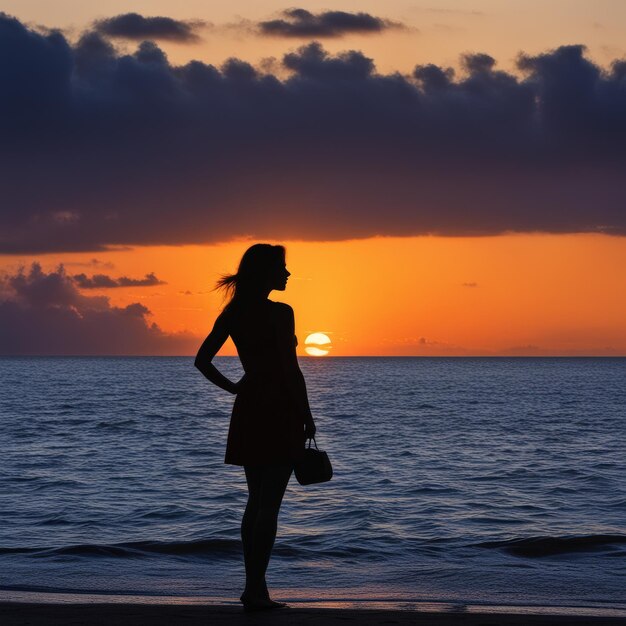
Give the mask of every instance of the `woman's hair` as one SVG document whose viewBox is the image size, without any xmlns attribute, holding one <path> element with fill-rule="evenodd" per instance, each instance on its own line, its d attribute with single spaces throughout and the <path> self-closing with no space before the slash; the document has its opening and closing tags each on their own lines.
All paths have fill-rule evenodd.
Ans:
<svg viewBox="0 0 626 626">
<path fill-rule="evenodd" d="M 236 274 L 225 274 L 217 281 L 215 289 L 223 290 L 229 299 L 223 310 L 229 309 L 249 296 L 258 292 L 258 287 L 285 264 L 286 251 L 284 246 L 259 243 L 253 245 L 246 250 L 242 257 Z"/>
</svg>

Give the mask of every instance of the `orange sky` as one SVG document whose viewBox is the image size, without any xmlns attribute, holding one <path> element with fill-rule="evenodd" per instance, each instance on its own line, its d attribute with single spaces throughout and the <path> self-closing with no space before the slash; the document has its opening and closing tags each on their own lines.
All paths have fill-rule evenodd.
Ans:
<svg viewBox="0 0 626 626">
<path fill-rule="evenodd" d="M 295 308 L 299 351 L 303 356 L 305 335 L 318 331 L 327 333 L 333 342 L 332 355 L 489 355 L 493 354 L 600 355 L 626 355 L 626 239 L 601 235 L 516 235 L 475 238 L 418 237 L 412 238 L 378 238 L 337 242 L 286 242 L 288 267 L 292 274 L 286 292 L 272 292 L 271 299 L 288 302 Z M 36 257 L 47 270 L 64 261 L 69 273 L 101 273 L 139 278 L 151 271 L 168 284 L 154 287 L 89 290 L 89 295 L 108 295 L 115 306 L 140 301 L 154 313 L 151 319 L 168 332 L 189 330 L 203 339 L 220 309 L 220 296 L 210 291 L 218 274 L 234 271 L 241 255 L 251 242 L 241 241 L 214 246 L 148 247 L 110 253 L 46 255 Z M 19 263 L 30 264 L 32 257 L 2 257 L 0 269 L 13 270 Z M 90 268 L 74 264 L 94 259 L 113 265 Z M 236 354 L 230 339 L 220 354 Z"/>
<path fill-rule="evenodd" d="M 333 341 L 332 355 L 626 355 L 626 238 L 597 235 L 542 235 L 538 234 L 468 238 L 442 237 L 377 238 L 335 242 L 286 242 L 291 279 L 286 293 L 273 293 L 270 297 L 290 303 L 295 309 L 300 354 L 304 354 L 304 339 L 309 332 L 326 332 Z M 626 54 L 626 2 L 622 0 L 457 0 L 378 3 L 372 0 L 309 0 L 295 4 L 316 11 L 329 9 L 365 11 L 402 22 L 407 28 L 373 36 L 356 35 L 323 41 L 327 51 L 357 49 L 372 57 L 381 72 L 410 72 L 417 62 L 458 66 L 459 55 L 466 52 L 486 52 L 497 58 L 500 67 L 511 69 L 518 51 L 537 53 L 564 44 L 587 44 L 590 57 L 603 65 Z M 233 272 L 249 240 L 209 246 L 145 247 L 109 252 L 0 256 L 0 272 L 39 260 L 47 271 L 65 262 L 69 274 L 84 272 L 139 278 L 152 271 L 168 284 L 153 287 L 89 290 L 89 295 L 107 295 L 117 307 L 140 301 L 153 312 L 151 319 L 167 332 L 188 331 L 203 339 L 220 309 L 220 297 L 210 290 L 220 273 Z M 74 39 L 97 18 L 128 11 L 207 21 L 201 43 L 187 45 L 159 42 L 174 64 L 196 58 L 218 65 L 232 54 L 263 67 L 306 41 L 258 37 L 246 29 L 246 23 L 271 18 L 290 5 L 267 0 L 234 0 L 230 3 L 207 3 L 200 0 L 104 0 L 96 5 L 79 0 L 6 0 L 2 9 L 34 25 L 63 28 L 69 38 Z M 136 50 L 137 42 L 118 42 L 121 49 Z M 221 354 L 236 354 L 229 340 Z M 85 266 L 95 256 L 103 265 Z"/>
</svg>

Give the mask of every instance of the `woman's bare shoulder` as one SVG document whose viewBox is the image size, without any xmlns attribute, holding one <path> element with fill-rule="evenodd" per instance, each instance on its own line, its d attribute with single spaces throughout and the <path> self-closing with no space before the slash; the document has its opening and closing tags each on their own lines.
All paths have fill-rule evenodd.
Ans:
<svg viewBox="0 0 626 626">
<path fill-rule="evenodd" d="M 289 304 L 281 302 L 273 301 L 271 301 L 276 308 L 278 310 L 284 313 L 289 313 L 293 314 L 293 309 Z"/>
<path fill-rule="evenodd" d="M 282 326 L 291 328 L 294 324 L 294 313 L 293 308 L 289 305 L 285 303 L 272 301 L 273 303 L 277 322 Z"/>
</svg>

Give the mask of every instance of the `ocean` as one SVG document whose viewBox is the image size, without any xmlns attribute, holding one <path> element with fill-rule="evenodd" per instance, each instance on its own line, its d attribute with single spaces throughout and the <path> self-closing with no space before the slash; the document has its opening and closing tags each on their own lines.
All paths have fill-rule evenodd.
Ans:
<svg viewBox="0 0 626 626">
<path fill-rule="evenodd" d="M 626 358 L 300 358 L 318 431 L 317 444 L 331 456 L 335 475 L 330 483 L 303 487 L 292 476 L 280 515 L 278 537 L 267 580 L 276 598 L 285 600 L 386 601 L 401 606 L 422 602 L 437 602 L 626 608 Z M 222 463 L 233 396 L 213 386 L 193 366 L 193 358 L 15 358 L 0 358 L 0 592 L 35 592 L 185 597 L 236 602 L 245 578 L 238 531 L 247 493 L 242 469 Z M 214 364 L 235 380 L 243 373 L 238 358 L 218 357 Z"/>
</svg>

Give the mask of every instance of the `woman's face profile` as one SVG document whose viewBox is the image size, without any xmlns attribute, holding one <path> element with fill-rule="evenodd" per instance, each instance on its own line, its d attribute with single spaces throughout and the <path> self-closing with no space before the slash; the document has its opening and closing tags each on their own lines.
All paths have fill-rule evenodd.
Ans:
<svg viewBox="0 0 626 626">
<path fill-rule="evenodd" d="M 284 291 L 286 288 L 288 277 L 290 276 L 290 272 L 287 269 L 286 264 L 279 268 L 278 268 L 277 272 L 272 276 L 271 281 L 271 289 L 276 290 Z"/>
</svg>

